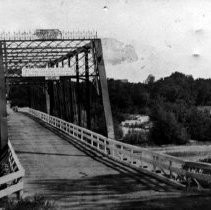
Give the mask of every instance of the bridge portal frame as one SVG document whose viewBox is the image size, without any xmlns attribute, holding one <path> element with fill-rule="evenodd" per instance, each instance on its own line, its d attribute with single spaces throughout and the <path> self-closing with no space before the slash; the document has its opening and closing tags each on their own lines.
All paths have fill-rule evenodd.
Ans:
<svg viewBox="0 0 211 210">
<path fill-rule="evenodd" d="M 25 84 L 29 85 L 38 84 L 44 84 L 45 88 L 46 102 L 46 112 L 51 115 L 52 105 L 52 99 L 51 92 L 52 84 L 56 81 L 46 81 L 44 77 L 30 77 L 24 78 L 21 74 L 22 67 L 37 67 L 35 68 L 54 67 L 75 66 L 76 71 L 72 72 L 72 76 L 64 77 L 76 81 L 76 90 L 77 100 L 80 100 L 80 86 L 79 88 L 80 81 L 85 81 L 86 85 L 86 105 L 87 127 L 89 129 L 91 128 L 90 115 L 90 82 L 94 83 L 97 91 L 102 97 L 107 133 L 108 137 L 114 139 L 114 133 L 112 116 L 105 70 L 101 41 L 95 34 L 91 33 L 82 34 L 82 32 L 78 38 L 72 33 L 68 32 L 63 34 L 58 38 L 52 37 L 54 38 L 44 37 L 40 38 L 28 33 L 10 34 L 0 34 L 0 129 L 1 132 L 0 137 L 0 149 L 3 149 L 7 143 L 8 139 L 6 113 L 6 93 L 11 85 L 18 85 Z M 80 101 L 77 101 L 78 119 L 78 125 L 81 125 L 81 112 Z"/>
</svg>

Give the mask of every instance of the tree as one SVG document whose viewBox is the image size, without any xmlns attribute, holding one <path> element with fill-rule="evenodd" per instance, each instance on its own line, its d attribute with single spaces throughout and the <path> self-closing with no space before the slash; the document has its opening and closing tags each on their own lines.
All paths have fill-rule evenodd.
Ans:
<svg viewBox="0 0 211 210">
<path fill-rule="evenodd" d="M 154 76 L 151 74 L 150 73 L 145 81 L 145 84 L 153 84 L 155 80 L 155 76 Z"/>
<path fill-rule="evenodd" d="M 210 130 L 211 126 L 211 118 L 209 113 L 204 112 L 200 111 L 193 107 L 190 111 L 189 114 L 189 116 L 187 118 L 186 124 L 188 128 L 188 130 L 191 136 L 191 138 L 200 141 L 210 141 L 211 139 L 211 134 Z"/>
<path fill-rule="evenodd" d="M 166 111 L 164 107 L 161 105 L 156 105 L 158 106 L 154 107 L 151 116 L 152 121 L 153 119 L 153 126 L 150 132 L 150 140 L 157 144 L 173 144 L 171 143 L 178 144 L 183 144 L 187 142 L 189 138 L 186 128 L 180 123 L 177 120 L 174 113 L 169 111 Z"/>
</svg>

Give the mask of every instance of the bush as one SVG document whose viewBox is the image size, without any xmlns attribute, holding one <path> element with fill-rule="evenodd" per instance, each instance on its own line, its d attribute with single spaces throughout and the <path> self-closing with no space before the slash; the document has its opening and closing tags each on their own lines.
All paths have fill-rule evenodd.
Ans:
<svg viewBox="0 0 211 210">
<path fill-rule="evenodd" d="M 114 127 L 115 139 L 120 140 L 118 139 L 122 139 L 123 135 L 123 132 L 121 127 L 118 121 L 116 120 L 114 120 Z"/>
<path fill-rule="evenodd" d="M 167 111 L 161 106 L 157 106 L 159 107 L 155 107 L 153 111 L 151 116 L 154 121 L 152 129 L 150 131 L 150 140 L 156 144 L 184 144 L 188 141 L 189 137 L 187 130 L 181 123 L 179 123 L 175 116 L 174 112 Z"/>
<path fill-rule="evenodd" d="M 195 108 L 192 108 L 190 113 L 188 117 L 187 118 L 187 125 L 190 135 L 191 133 L 191 138 L 200 141 L 210 141 L 211 139 L 211 118 L 209 113 L 204 112 L 200 111 Z"/>
<path fill-rule="evenodd" d="M 134 145 L 139 145 L 147 142 L 148 140 L 148 135 L 147 133 L 143 133 L 139 131 L 137 131 L 131 130 L 133 131 L 129 131 L 125 136 L 124 135 L 123 142 Z"/>
<path fill-rule="evenodd" d="M 32 198 L 25 198 L 18 201 L 8 201 L 7 206 L 6 204 L 5 210 L 55 210 L 57 209 L 54 202 L 49 201 L 42 196 L 39 196 L 37 195 Z"/>
</svg>

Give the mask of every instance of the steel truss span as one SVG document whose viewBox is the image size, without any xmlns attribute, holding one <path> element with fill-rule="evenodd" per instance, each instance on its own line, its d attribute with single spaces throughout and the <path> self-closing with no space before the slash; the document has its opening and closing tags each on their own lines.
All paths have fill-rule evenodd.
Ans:
<svg viewBox="0 0 211 210">
<path fill-rule="evenodd" d="M 3 41 L 3 64 L 4 62 L 6 72 L 8 76 L 21 76 L 21 69 L 24 67 L 38 67 L 36 68 L 56 65 L 63 66 L 71 66 L 76 64 L 75 60 L 75 56 L 78 55 L 79 59 L 79 65 L 83 66 L 84 62 L 84 58 L 86 53 L 88 54 L 88 58 L 90 62 L 90 67 L 94 66 L 93 65 L 93 61 L 91 49 L 94 40 L 79 40 L 62 39 L 58 40 L 15 40 Z"/>
<path fill-rule="evenodd" d="M 31 108 L 36 108 L 58 117 L 62 118 L 76 124 L 81 125 L 89 129 L 97 131 L 96 126 L 105 124 L 103 134 L 107 133 L 108 137 L 114 138 L 113 122 L 112 117 L 107 84 L 101 41 L 95 32 L 86 32 L 82 33 L 76 32 L 61 32 L 57 30 L 36 30 L 36 33 L 8 33 L 0 34 L 0 69 L 2 82 L 6 77 L 6 85 L 3 83 L 0 84 L 0 90 L 3 90 L 0 94 L 0 100 L 5 101 L 4 93 L 7 91 L 8 95 L 12 89 L 17 88 L 22 85 L 27 86 L 29 91 L 29 99 Z M 59 77 L 59 80 L 52 79 L 48 80 L 44 77 L 22 77 L 22 68 L 55 68 L 70 67 L 72 72 L 68 76 Z M 104 117 L 96 115 L 95 111 L 96 107 L 103 110 L 97 111 L 105 116 Z M 5 110 L 3 107 L 0 110 L 0 119 Z M 2 135 L 8 134 L 1 134 L 1 144 L 3 139 Z M 96 122 L 98 118 L 100 121 Z"/>
</svg>

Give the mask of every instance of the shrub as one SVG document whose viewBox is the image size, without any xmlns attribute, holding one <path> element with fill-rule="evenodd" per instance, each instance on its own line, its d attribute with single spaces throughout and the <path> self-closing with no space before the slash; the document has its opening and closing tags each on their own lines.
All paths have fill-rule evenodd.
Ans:
<svg viewBox="0 0 211 210">
<path fill-rule="evenodd" d="M 192 139 L 195 139 L 199 141 L 210 141 L 211 139 L 211 131 L 210 133 L 211 127 L 211 118 L 209 113 L 204 112 L 200 111 L 195 108 L 192 108 L 190 113 L 187 118 L 187 126 Z"/>
<path fill-rule="evenodd" d="M 55 203 L 50 201 L 46 199 L 42 196 L 37 195 L 31 198 L 25 198 L 18 201 L 12 201 L 14 200 L 8 201 L 8 203 L 6 205 L 5 210 L 55 210 L 59 208 L 56 208 Z"/>
<path fill-rule="evenodd" d="M 147 142 L 148 140 L 148 135 L 147 133 L 143 133 L 139 131 L 137 131 L 131 130 L 133 131 L 129 131 L 125 136 L 124 135 L 123 142 L 134 145 L 139 145 Z"/>
<path fill-rule="evenodd" d="M 123 135 L 123 132 L 121 127 L 119 123 L 119 121 L 118 123 L 115 119 L 114 122 L 114 127 L 115 139 L 118 139 L 116 140 L 122 139 Z"/>
<path fill-rule="evenodd" d="M 189 136 L 187 132 L 187 130 L 181 123 L 180 124 L 176 118 L 174 113 L 169 111 L 167 111 L 161 106 L 159 106 L 154 109 L 152 116 L 152 119 L 154 119 L 154 124 L 150 132 L 150 140 L 155 143 L 160 145 L 161 144 L 183 144 L 187 142 L 189 138 Z"/>
</svg>

